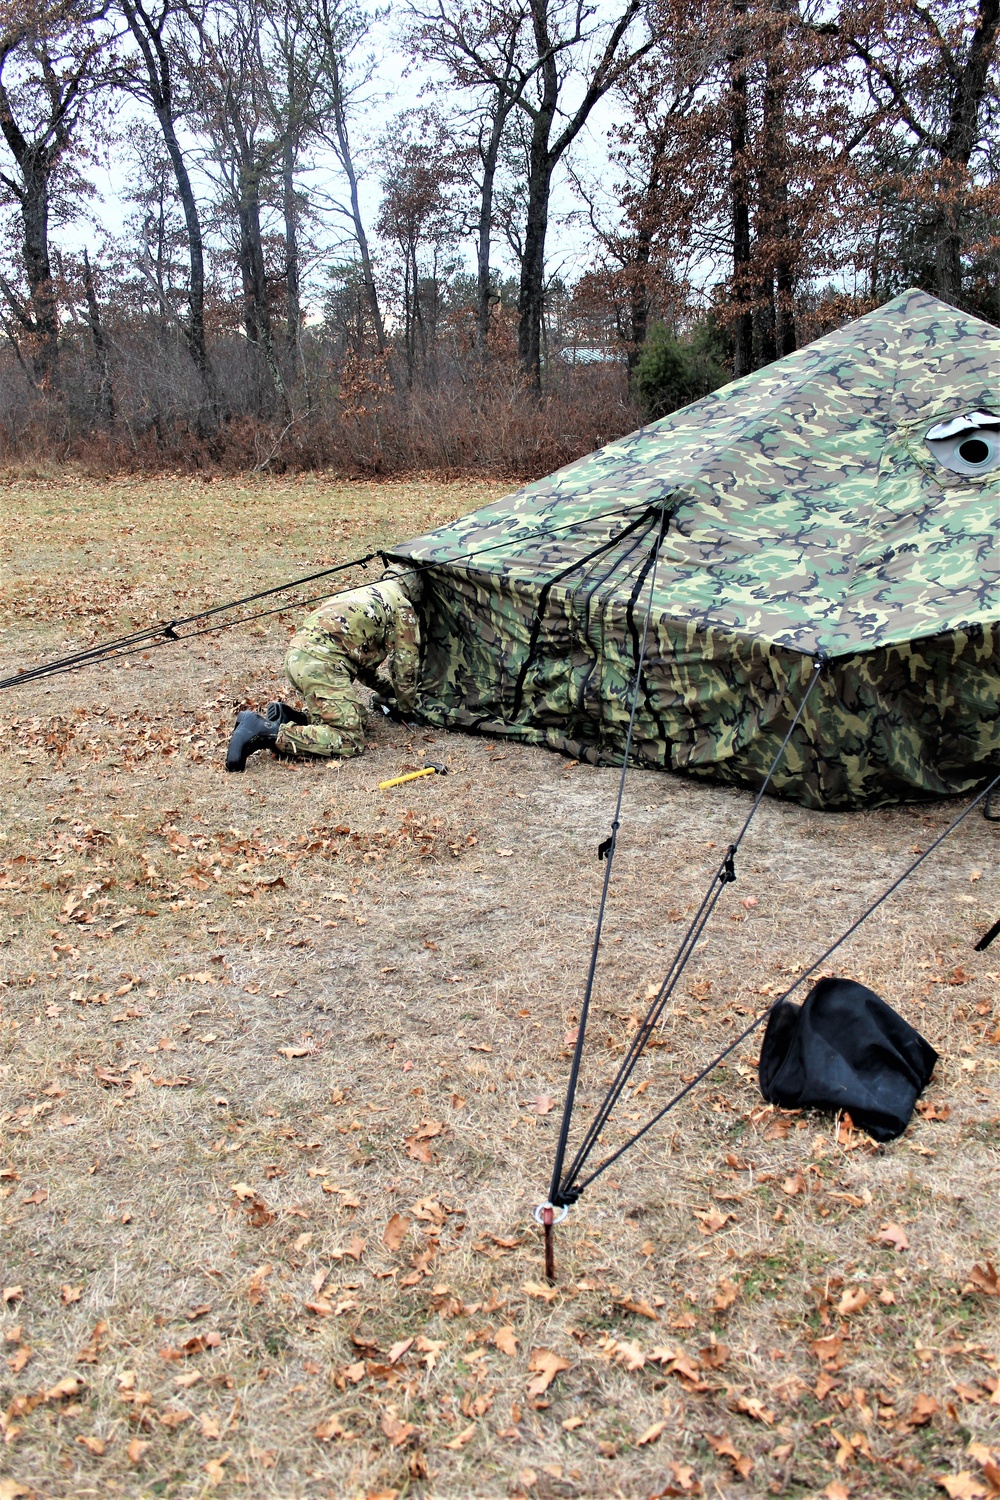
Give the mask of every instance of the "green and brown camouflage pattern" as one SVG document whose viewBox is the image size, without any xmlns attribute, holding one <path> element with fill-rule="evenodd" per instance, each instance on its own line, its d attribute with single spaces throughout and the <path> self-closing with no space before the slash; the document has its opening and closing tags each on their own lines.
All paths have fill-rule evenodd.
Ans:
<svg viewBox="0 0 1000 1500">
<path fill-rule="evenodd" d="M 791 721 L 818 655 L 827 664 L 772 786 L 812 807 L 850 807 L 967 790 L 1000 761 L 1000 471 L 969 479 L 941 467 L 923 441 L 932 425 L 972 409 L 1000 410 L 1000 330 L 918 292 L 909 292 L 864 318 L 483 510 L 397 549 L 394 557 L 423 565 L 425 634 L 417 706 L 429 722 L 508 735 L 602 763 L 621 761 L 630 685 L 649 597 L 649 561 L 663 507 L 672 515 L 656 569 L 650 637 L 635 742 L 636 762 L 759 785 Z M 540 600 L 544 601 L 534 650 L 529 651 Z"/>
<path fill-rule="evenodd" d="M 338 594 L 307 615 L 291 640 L 285 659 L 286 676 L 301 696 L 311 721 L 305 725 L 283 724 L 275 748 L 284 753 L 346 758 L 362 753 L 364 746 L 363 718 L 353 685 L 358 676 L 366 677 L 385 661 L 399 708 L 409 712 L 414 707 L 420 652 L 420 628 L 410 595 L 420 592 L 415 583 L 405 590 L 394 576 L 387 575 L 377 583 Z"/>
</svg>

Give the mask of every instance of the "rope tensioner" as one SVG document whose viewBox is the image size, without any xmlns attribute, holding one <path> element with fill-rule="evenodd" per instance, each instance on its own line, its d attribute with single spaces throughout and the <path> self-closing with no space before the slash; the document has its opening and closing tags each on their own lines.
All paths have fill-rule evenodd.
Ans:
<svg viewBox="0 0 1000 1500">
<path fill-rule="evenodd" d="M 608 859 L 587 980 L 565 1102 L 548 1201 L 534 1215 L 545 1230 L 547 1275 L 552 1265 L 552 1230 L 555 1210 L 576 1202 L 586 1187 L 634 1145 L 764 1022 L 775 1006 L 785 1000 L 839 948 L 981 802 L 985 816 L 991 817 L 993 795 L 1000 793 L 1000 775 L 995 776 L 945 830 L 796 980 L 652 1117 L 584 1178 L 580 1175 L 687 964 L 725 886 L 737 880 L 735 857 L 806 708 L 814 688 L 830 662 L 822 651 L 812 658 L 812 673 L 789 728 L 765 776 L 738 836 L 728 848 L 687 930 L 647 1015 L 634 1035 L 616 1077 L 590 1123 L 572 1164 L 564 1173 L 563 1168 L 610 879 L 620 824 L 621 808 L 653 598 L 652 586 L 641 649 L 637 651 L 635 686 L 611 836 L 599 847 L 599 857 Z M 975 946 L 981 952 L 1000 934 L 1000 919 Z M 655 583 L 655 558 L 650 558 Z"/>
</svg>

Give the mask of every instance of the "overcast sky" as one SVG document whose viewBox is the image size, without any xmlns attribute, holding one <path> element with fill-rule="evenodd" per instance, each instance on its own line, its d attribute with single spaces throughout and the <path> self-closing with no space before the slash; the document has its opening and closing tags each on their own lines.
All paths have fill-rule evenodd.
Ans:
<svg viewBox="0 0 1000 1500">
<path fill-rule="evenodd" d="M 401 47 L 398 23 L 384 17 L 373 30 L 370 51 L 380 59 L 370 86 L 368 107 L 353 127 L 353 141 L 360 162 L 364 163 L 379 136 L 398 113 L 433 101 L 426 87 L 432 76 Z M 99 255 L 107 236 L 118 238 L 123 235 L 126 217 L 135 209 L 126 199 L 128 178 L 135 169 L 129 164 L 126 144 L 110 142 L 105 160 L 94 163 L 92 175 L 98 195 L 78 218 L 56 230 L 52 238 L 69 252 L 78 252 L 86 244 L 93 258 Z M 548 270 L 572 281 L 585 269 L 591 254 L 592 237 L 588 225 L 576 221 L 581 206 L 570 187 L 564 165 L 558 175 L 553 195 L 548 248 Z M 577 140 L 572 157 L 590 181 L 609 176 L 607 134 L 615 117 L 614 101 L 605 99 L 594 112 L 590 124 Z M 321 252 L 308 280 L 314 304 L 323 284 L 323 263 L 338 260 L 336 219 L 317 223 L 311 231 Z M 315 170 L 303 176 L 303 185 L 318 201 L 331 192 L 341 196 L 344 185 L 329 163 L 319 159 Z M 375 164 L 369 162 L 361 183 L 363 214 L 370 233 L 378 216 L 381 193 Z M 200 200 L 206 204 L 213 194 L 207 174 L 198 165 L 198 143 L 189 137 L 184 144 Z M 510 250 L 499 236 L 492 251 L 495 265 L 504 274 L 516 274 Z M 143 115 L 140 106 L 126 99 L 117 114 L 117 130 L 123 131 L 129 119 Z M 470 270 L 474 264 L 474 251 L 471 239 L 460 248 Z"/>
</svg>

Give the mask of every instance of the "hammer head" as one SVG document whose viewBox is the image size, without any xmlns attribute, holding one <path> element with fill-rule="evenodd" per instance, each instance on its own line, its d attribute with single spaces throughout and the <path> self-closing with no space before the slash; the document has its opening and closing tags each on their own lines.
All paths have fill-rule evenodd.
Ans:
<svg viewBox="0 0 1000 1500">
<path fill-rule="evenodd" d="M 433 769 L 438 774 L 444 775 L 448 774 L 448 767 L 442 763 L 431 760 L 425 760 L 425 767 Z"/>
</svg>

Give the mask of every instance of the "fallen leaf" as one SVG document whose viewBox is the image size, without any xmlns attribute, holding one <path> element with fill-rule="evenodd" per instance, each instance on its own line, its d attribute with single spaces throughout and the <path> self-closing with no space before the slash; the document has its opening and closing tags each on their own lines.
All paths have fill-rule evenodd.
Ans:
<svg viewBox="0 0 1000 1500">
<path fill-rule="evenodd" d="M 928 1100 L 918 1100 L 915 1107 L 918 1113 L 925 1119 L 931 1121 L 945 1121 L 951 1116 L 951 1107 L 946 1103 L 940 1103 Z"/>
<path fill-rule="evenodd" d="M 825 1488 L 822 1493 L 826 1498 L 826 1500 L 849 1500 L 849 1492 L 845 1486 L 839 1481 L 833 1480 Z"/>
<path fill-rule="evenodd" d="M 390 1413 L 386 1412 L 381 1415 L 380 1424 L 383 1432 L 393 1448 L 402 1447 L 417 1430 L 413 1424 L 401 1421 Z"/>
<path fill-rule="evenodd" d="M 538 1396 L 545 1392 L 551 1384 L 557 1374 L 571 1367 L 571 1362 L 551 1351 L 541 1348 L 532 1351 L 529 1361 L 528 1370 L 535 1373 L 535 1379 L 528 1383 L 528 1392 L 529 1396 Z"/>
<path fill-rule="evenodd" d="M 77 1435 L 76 1442 L 83 1447 L 90 1453 L 95 1456 L 100 1457 L 104 1456 L 107 1447 L 105 1440 L 93 1435 Z"/>
<path fill-rule="evenodd" d="M 79 1301 L 82 1295 L 83 1286 L 72 1287 L 70 1284 L 63 1284 L 61 1288 L 61 1301 L 65 1306 Z"/>
<path fill-rule="evenodd" d="M 332 1416 L 320 1424 L 314 1429 L 314 1437 L 320 1441 L 325 1442 L 350 1438 L 354 1435 L 347 1430 L 336 1416 Z"/>
<path fill-rule="evenodd" d="M 663 1492 L 664 1495 L 674 1493 L 698 1495 L 702 1493 L 701 1486 L 695 1474 L 693 1467 L 676 1460 L 669 1460 L 669 1466 L 673 1474 L 674 1486 Z"/>
<path fill-rule="evenodd" d="M 13 1374 L 17 1374 L 21 1372 L 32 1357 L 33 1351 L 28 1345 L 21 1345 L 12 1356 L 7 1359 L 7 1365 Z"/>
<path fill-rule="evenodd" d="M 151 1445 L 150 1442 L 141 1440 L 138 1438 L 132 1438 L 129 1443 L 126 1451 L 129 1462 L 134 1465 L 138 1465 L 142 1463 L 145 1454 Z"/>
<path fill-rule="evenodd" d="M 389 1220 L 383 1233 L 382 1240 L 387 1249 L 394 1252 L 399 1249 L 410 1225 L 411 1221 L 399 1213 L 394 1213 Z"/>
<path fill-rule="evenodd" d="M 758 1398 L 749 1398 L 738 1395 L 734 1398 L 733 1405 L 735 1410 L 767 1425 L 773 1425 L 775 1418 L 774 1411 L 764 1407 L 763 1402 Z"/>
<path fill-rule="evenodd" d="M 524 1284 L 521 1289 L 527 1296 L 551 1303 L 559 1295 L 556 1288 L 541 1285 L 533 1281 L 529 1281 Z"/>
<path fill-rule="evenodd" d="M 616 1344 L 615 1355 L 616 1361 L 624 1366 L 628 1371 L 633 1372 L 645 1367 L 646 1355 L 635 1341 L 621 1340 Z"/>
<path fill-rule="evenodd" d="M 159 1419 L 162 1425 L 173 1431 L 191 1419 L 193 1414 L 188 1411 L 179 1409 L 169 1409 L 161 1412 Z"/>
<path fill-rule="evenodd" d="M 637 1440 L 637 1446 L 644 1446 L 656 1442 L 666 1429 L 668 1424 L 665 1420 L 660 1420 L 649 1427 L 645 1431 Z"/>
<path fill-rule="evenodd" d="M 874 1238 L 874 1242 L 885 1243 L 900 1251 L 909 1249 L 909 1241 L 902 1227 L 894 1223 L 890 1222 L 881 1227 L 878 1233 Z"/>
<path fill-rule="evenodd" d="M 934 1482 L 954 1500 L 983 1500 L 990 1492 L 974 1478 L 969 1471 L 962 1471 L 952 1476 L 938 1476 Z"/>
<path fill-rule="evenodd" d="M 531 1107 L 533 1111 L 541 1115 L 549 1113 L 555 1106 L 555 1101 L 548 1095 L 543 1093 L 534 1098 L 531 1102 Z"/>
<path fill-rule="evenodd" d="M 969 1282 L 967 1287 L 963 1288 L 963 1293 L 975 1291 L 990 1295 L 1000 1295 L 1000 1278 L 997 1271 L 992 1262 L 987 1260 L 985 1270 L 976 1263 L 969 1274 Z"/>
<path fill-rule="evenodd" d="M 43 1188 L 38 1188 L 30 1195 L 21 1201 L 26 1205 L 39 1205 L 47 1201 L 48 1195 L 48 1190 Z"/>
<path fill-rule="evenodd" d="M 454 1438 L 442 1445 L 444 1448 L 456 1451 L 460 1449 L 470 1441 L 477 1431 L 474 1423 L 465 1428 L 465 1429 Z"/>
<path fill-rule="evenodd" d="M 314 1047 L 306 1046 L 290 1046 L 277 1049 L 278 1054 L 290 1060 L 304 1057 L 312 1055 L 316 1050 Z"/>
<path fill-rule="evenodd" d="M 494 1345 L 504 1353 L 511 1357 L 516 1357 L 518 1342 L 512 1328 L 508 1326 L 502 1326 L 495 1334 L 493 1340 Z"/>
<path fill-rule="evenodd" d="M 735 1220 L 735 1215 L 731 1213 L 721 1214 L 715 1209 L 709 1210 L 694 1210 L 694 1215 L 699 1222 L 699 1229 L 702 1234 L 709 1235 L 715 1233 L 722 1229 L 729 1220 Z"/>
<path fill-rule="evenodd" d="M 10 1304 L 22 1300 L 23 1296 L 23 1287 L 19 1285 L 17 1286 L 8 1286 L 3 1288 L 2 1299 L 5 1304 Z"/>
<path fill-rule="evenodd" d="M 842 1353 L 843 1341 L 838 1335 L 832 1335 L 813 1341 L 810 1345 L 812 1352 L 821 1363 L 828 1363 L 833 1361 Z"/>
<path fill-rule="evenodd" d="M 727 1436 L 718 1437 L 705 1433 L 705 1439 L 717 1455 L 729 1458 L 734 1470 L 744 1479 L 748 1477 L 753 1467 L 753 1463 L 749 1456 L 740 1454 Z"/>
<path fill-rule="evenodd" d="M 907 1425 L 914 1427 L 923 1426 L 929 1423 L 932 1417 L 941 1410 L 940 1403 L 933 1397 L 920 1393 L 915 1397 L 912 1409 L 906 1419 Z"/>
<path fill-rule="evenodd" d="M 623 1310 L 632 1314 L 642 1316 L 652 1321 L 660 1322 L 658 1313 L 642 1298 L 633 1300 L 623 1298 L 618 1304 Z"/>
<path fill-rule="evenodd" d="M 207 1474 L 210 1485 L 214 1487 L 222 1483 L 225 1477 L 224 1466 L 230 1456 L 228 1453 L 217 1458 L 210 1458 L 203 1466 L 203 1470 Z"/>
<path fill-rule="evenodd" d="M 0 1500 L 19 1500 L 30 1495 L 30 1488 L 10 1478 L 0 1479 Z"/>
<path fill-rule="evenodd" d="M 74 1377 L 65 1377 L 44 1392 L 44 1401 L 55 1401 L 78 1396 L 83 1388 L 81 1382 Z"/>
<path fill-rule="evenodd" d="M 870 1293 L 859 1287 L 845 1289 L 838 1302 L 836 1308 L 837 1315 L 843 1317 L 848 1316 L 864 1308 L 870 1300 Z"/>
<path fill-rule="evenodd" d="M 721 1279 L 713 1301 L 713 1309 L 717 1311 L 723 1311 L 729 1308 L 735 1301 L 738 1295 L 738 1288 L 730 1281 L 726 1279 Z"/>
<path fill-rule="evenodd" d="M 805 1191 L 806 1185 L 805 1180 L 801 1172 L 797 1172 L 794 1176 L 784 1179 L 781 1183 L 781 1188 L 784 1193 L 789 1196 L 794 1196 Z"/>
<path fill-rule="evenodd" d="M 390 1366 L 396 1363 L 410 1348 L 414 1342 L 414 1338 L 410 1337 L 396 1342 L 391 1346 L 386 1357 L 386 1361 Z"/>
</svg>

